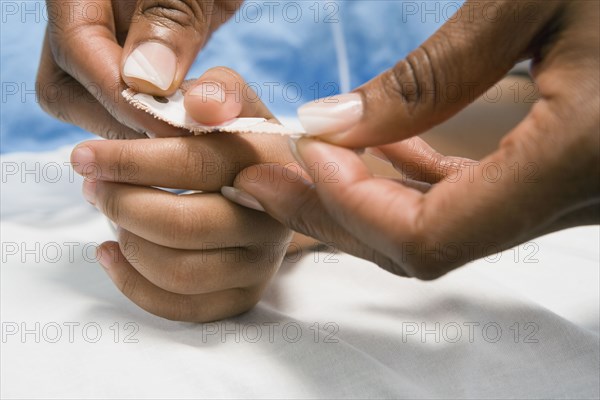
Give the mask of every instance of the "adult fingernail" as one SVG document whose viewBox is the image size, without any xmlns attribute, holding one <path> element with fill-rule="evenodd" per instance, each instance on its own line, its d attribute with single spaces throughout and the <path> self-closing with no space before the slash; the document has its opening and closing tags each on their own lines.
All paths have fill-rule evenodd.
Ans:
<svg viewBox="0 0 600 400">
<path fill-rule="evenodd" d="M 202 101 L 212 100 L 220 103 L 224 103 L 226 99 L 225 97 L 225 93 L 221 84 L 216 82 L 203 82 L 192 89 L 189 93 L 189 95 L 202 97 Z"/>
<path fill-rule="evenodd" d="M 94 163 L 95 159 L 94 153 L 89 147 L 85 146 L 78 146 L 73 150 L 71 157 L 71 163 L 74 170 L 80 175 L 84 175 L 86 170 Z"/>
<path fill-rule="evenodd" d="M 98 262 L 104 269 L 108 270 L 112 264 L 114 259 L 115 255 L 113 248 L 105 246 L 103 247 L 96 247 L 96 258 Z"/>
<path fill-rule="evenodd" d="M 264 212 L 265 210 L 256 198 L 255 198 L 246 192 L 233 187 L 225 186 L 221 188 L 221 192 L 224 197 L 237 204 L 241 205 L 245 207 Z"/>
<path fill-rule="evenodd" d="M 298 115 L 300 121 L 309 136 L 344 132 L 361 120 L 363 113 L 362 97 L 356 93 L 349 93 L 341 95 L 320 99 L 306 104 L 299 108 Z"/>
<path fill-rule="evenodd" d="M 290 151 L 293 156 L 300 165 L 304 168 L 306 168 L 302 157 L 299 153 L 298 150 L 298 141 L 303 138 L 301 137 L 303 136 L 289 136 L 288 139 L 288 143 Z"/>
<path fill-rule="evenodd" d="M 95 206 L 96 198 L 96 187 L 97 185 L 95 180 L 85 179 L 83 184 L 82 191 L 84 198 L 91 204 Z"/>
<path fill-rule="evenodd" d="M 139 45 L 128 57 L 124 66 L 123 72 L 126 77 L 140 79 L 150 83 L 162 90 L 167 90 L 171 85 L 175 77 L 177 65 L 177 58 L 174 52 L 169 48 L 161 43 L 155 42 L 147 42 Z"/>
</svg>

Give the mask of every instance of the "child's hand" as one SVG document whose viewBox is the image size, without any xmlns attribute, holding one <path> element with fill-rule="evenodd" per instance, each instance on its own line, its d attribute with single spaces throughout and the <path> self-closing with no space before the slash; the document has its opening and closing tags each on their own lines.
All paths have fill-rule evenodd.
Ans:
<svg viewBox="0 0 600 400">
<path fill-rule="evenodd" d="M 293 163 L 284 138 L 276 135 L 256 135 L 210 134 L 204 136 L 154 139 L 130 141 L 90 141 L 79 145 L 72 154 L 74 169 L 86 177 L 83 190 L 87 199 L 119 226 L 118 242 L 105 242 L 99 248 L 100 261 L 113 281 L 124 294 L 145 310 L 168 319 L 191 321 L 209 321 L 236 315 L 249 309 L 258 302 L 263 291 L 281 263 L 292 235 L 291 231 L 267 215 L 229 202 L 219 192 L 222 186 L 231 186 L 238 172 L 251 165 L 262 163 L 275 163 L 282 165 Z M 224 103 L 190 95 L 186 100 L 187 109 L 203 122 L 217 115 L 223 120 L 238 116 L 273 118 L 265 106 L 254 98 L 231 99 Z M 229 88 L 244 89 L 244 82 L 236 73 L 224 68 L 217 68 L 206 73 L 198 82 L 200 86 L 207 82 Z M 203 191 L 192 195 L 176 195 L 154 187 L 165 187 Z"/>
</svg>

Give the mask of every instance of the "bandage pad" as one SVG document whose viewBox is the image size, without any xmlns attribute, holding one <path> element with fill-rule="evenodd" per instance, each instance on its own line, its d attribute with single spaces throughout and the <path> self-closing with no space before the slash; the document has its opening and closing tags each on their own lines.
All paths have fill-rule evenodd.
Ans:
<svg viewBox="0 0 600 400">
<path fill-rule="evenodd" d="M 288 135 L 298 135 L 304 132 L 295 131 L 282 125 L 270 122 L 263 118 L 234 118 L 220 125 L 213 126 L 200 124 L 191 118 L 184 107 L 184 98 L 186 91 L 190 88 L 193 81 L 189 80 L 184 82 L 180 88 L 172 95 L 168 97 L 159 97 L 137 92 L 130 88 L 123 91 L 122 94 L 126 101 L 135 107 L 148 113 L 172 126 L 188 130 L 194 134 L 199 135 L 214 132 L 239 133 L 254 133 Z"/>
</svg>

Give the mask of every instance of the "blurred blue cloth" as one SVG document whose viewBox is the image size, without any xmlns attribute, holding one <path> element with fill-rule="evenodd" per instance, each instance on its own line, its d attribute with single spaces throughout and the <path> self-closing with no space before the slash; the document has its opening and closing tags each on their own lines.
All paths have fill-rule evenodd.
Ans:
<svg viewBox="0 0 600 400">
<path fill-rule="evenodd" d="M 314 99 L 347 91 L 367 81 L 391 66 L 428 37 L 456 10 L 460 2 L 430 2 L 371 0 L 357 1 L 247 1 L 233 18 L 216 32 L 191 69 L 188 77 L 198 77 L 208 68 L 219 65 L 225 65 L 238 71 L 276 115 L 285 116 L 295 115 L 296 109 L 303 103 Z M 1 152 L 48 150 L 92 136 L 79 128 L 60 122 L 46 115 L 39 107 L 34 92 L 36 74 L 46 22 L 45 4 L 41 1 L 12 2 L 2 0 L 1 50 L 2 107 L 1 112 Z"/>
</svg>

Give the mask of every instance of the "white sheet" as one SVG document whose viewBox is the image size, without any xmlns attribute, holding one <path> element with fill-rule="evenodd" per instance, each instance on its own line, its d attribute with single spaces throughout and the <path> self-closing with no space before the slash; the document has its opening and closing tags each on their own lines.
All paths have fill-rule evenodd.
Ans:
<svg viewBox="0 0 600 400">
<path fill-rule="evenodd" d="M 88 245 L 89 255 L 82 252 L 84 245 L 112 238 L 107 221 L 80 197 L 80 180 L 63 168 L 62 178 L 55 183 L 50 164 L 67 165 L 69 147 L 52 153 L 12 154 L 2 157 L 2 222 L 1 315 L 3 335 L 1 345 L 1 398 L 233 398 L 246 397 L 279 398 L 353 397 L 411 398 L 599 398 L 599 227 L 573 229 L 535 240 L 534 246 L 502 254 L 496 262 L 479 261 L 430 283 L 393 277 L 369 263 L 343 254 L 314 253 L 285 264 L 263 300 L 252 312 L 224 322 L 200 325 L 167 321 L 147 314 L 121 295 L 93 259 L 93 250 Z M 22 176 L 23 169 L 33 170 L 38 165 L 38 184 L 33 173 Z M 125 343 L 125 335 L 134 332 L 132 338 L 138 343 Z M 459 326 L 463 336 L 455 338 Z M 422 337 L 423 327 L 431 332 Z M 31 330 L 23 338 L 23 328 Z"/>
</svg>

